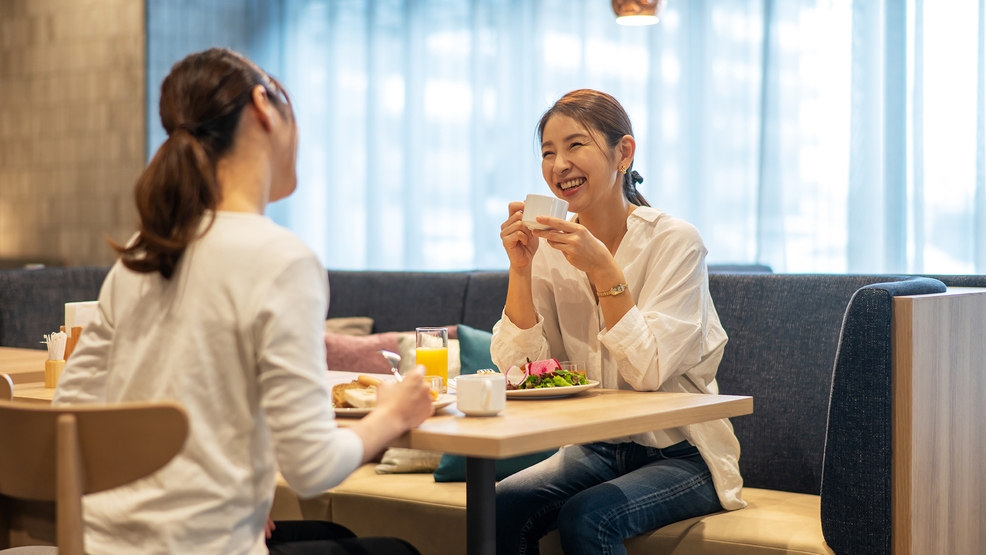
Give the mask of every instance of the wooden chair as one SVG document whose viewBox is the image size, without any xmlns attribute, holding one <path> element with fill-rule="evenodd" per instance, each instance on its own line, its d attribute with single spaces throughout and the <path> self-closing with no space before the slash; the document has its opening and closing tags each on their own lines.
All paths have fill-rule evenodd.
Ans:
<svg viewBox="0 0 986 555">
<path fill-rule="evenodd" d="M 13 382 L 9 375 L 0 372 L 0 401 L 12 401 L 14 388 Z"/>
<path fill-rule="evenodd" d="M 165 465 L 183 448 L 188 432 L 188 420 L 183 407 L 173 403 L 140 403 L 113 405 L 66 407 L 52 407 L 0 401 L 0 495 L 26 500 L 55 502 L 56 540 L 59 555 L 84 555 L 82 496 L 121 486 L 151 474 Z M 0 545 L 6 545 L 9 538 L 0 538 Z M 0 522 L 0 530 L 7 528 Z"/>
</svg>

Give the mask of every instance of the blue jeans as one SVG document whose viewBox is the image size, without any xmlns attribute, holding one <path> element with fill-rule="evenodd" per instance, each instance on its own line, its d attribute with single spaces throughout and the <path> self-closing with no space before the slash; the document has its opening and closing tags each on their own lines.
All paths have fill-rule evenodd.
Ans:
<svg viewBox="0 0 986 555">
<path fill-rule="evenodd" d="M 591 554 L 625 554 L 623 540 L 674 522 L 722 510 L 707 466 L 695 447 L 686 441 L 663 449 L 642 446 L 637 443 L 573 445 L 564 448 L 550 458 L 509 477 L 496 485 L 497 553 L 502 555 L 539 554 L 538 540 L 555 528 L 559 529 L 562 546 L 566 555 Z"/>
</svg>

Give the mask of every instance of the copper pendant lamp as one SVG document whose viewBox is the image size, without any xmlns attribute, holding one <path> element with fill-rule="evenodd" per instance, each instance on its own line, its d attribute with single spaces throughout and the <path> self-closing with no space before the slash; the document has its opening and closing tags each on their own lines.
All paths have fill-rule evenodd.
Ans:
<svg viewBox="0 0 986 555">
<path fill-rule="evenodd" d="M 617 17 L 616 22 L 621 25 L 632 26 L 652 25 L 658 23 L 665 6 L 667 0 L 612 0 L 612 7 Z"/>
</svg>

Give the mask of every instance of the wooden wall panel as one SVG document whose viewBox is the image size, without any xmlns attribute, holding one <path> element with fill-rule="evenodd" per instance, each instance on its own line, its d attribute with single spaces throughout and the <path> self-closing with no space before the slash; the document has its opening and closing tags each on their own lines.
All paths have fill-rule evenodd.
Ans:
<svg viewBox="0 0 986 555">
<path fill-rule="evenodd" d="M 986 289 L 950 288 L 945 294 L 894 298 L 894 395 L 893 538 L 895 555 L 946 553 L 953 555 L 980 555 L 986 540 L 986 403 Z"/>
</svg>

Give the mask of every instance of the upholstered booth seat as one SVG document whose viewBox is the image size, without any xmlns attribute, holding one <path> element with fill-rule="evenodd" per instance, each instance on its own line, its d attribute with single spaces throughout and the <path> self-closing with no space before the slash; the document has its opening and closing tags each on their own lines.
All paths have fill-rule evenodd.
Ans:
<svg viewBox="0 0 986 555">
<path fill-rule="evenodd" d="M 731 420 L 743 450 L 740 462 L 748 508 L 680 522 L 626 541 L 630 554 L 855 554 L 890 555 L 892 551 L 892 509 L 891 458 L 897 447 L 892 431 L 893 308 L 895 297 L 943 293 L 948 286 L 986 287 L 986 276 L 937 276 L 939 280 L 896 276 L 824 275 L 777 275 L 758 270 L 721 274 L 710 267 L 709 288 L 720 319 L 729 337 L 717 377 L 721 393 L 753 396 L 755 413 Z M 339 522 L 361 535 L 395 536 L 408 540 L 426 555 L 465 554 L 465 484 L 435 482 L 431 474 L 375 474 L 373 465 L 366 465 L 337 487 L 311 499 L 299 500 L 282 480 L 278 487 L 272 514 L 275 519 L 319 519 Z M 507 287 L 507 272 L 329 272 L 332 300 L 327 317 L 372 317 L 374 333 L 410 330 L 417 326 L 461 324 L 488 331 L 501 315 Z M 54 268 L 0 271 L 0 346 L 35 346 L 40 334 L 58 325 L 65 301 L 93 299 L 106 269 Z M 556 533 L 542 539 L 542 554 L 560 554 Z"/>
<path fill-rule="evenodd" d="M 375 464 L 371 463 L 362 466 L 338 486 L 312 499 L 300 500 L 280 478 L 271 515 L 276 520 L 305 519 L 320 519 L 333 521 L 349 528 L 359 536 L 394 536 L 407 540 L 425 555 L 464 554 L 466 543 L 466 491 L 464 483 L 435 483 L 432 474 L 375 474 Z"/>
<path fill-rule="evenodd" d="M 835 553 L 824 543 L 819 516 L 819 496 L 752 488 L 744 488 L 743 495 L 749 505 L 744 509 L 685 520 L 625 541 L 629 555 L 785 555 L 831 555 Z M 542 555 L 558 555 L 562 552 L 556 531 L 541 540 Z"/>
<path fill-rule="evenodd" d="M 464 483 L 435 483 L 431 474 L 375 474 L 373 463 L 363 466 L 338 487 L 310 500 L 298 500 L 281 481 L 273 514 L 275 519 L 322 518 L 345 525 L 360 536 L 392 535 L 408 540 L 424 554 L 465 554 L 466 495 Z M 729 553 L 733 555 L 833 555 L 823 540 L 819 514 L 819 496 L 752 488 L 745 488 L 743 494 L 748 503 L 746 509 L 715 514 L 679 522 L 626 541 L 630 555 L 707 555 Z M 541 540 L 542 555 L 562 555 L 556 531 Z"/>
</svg>

